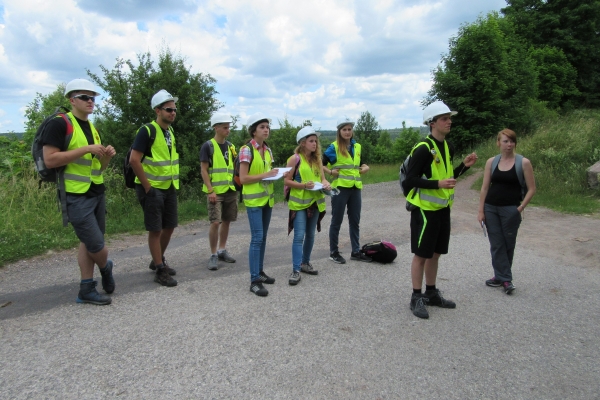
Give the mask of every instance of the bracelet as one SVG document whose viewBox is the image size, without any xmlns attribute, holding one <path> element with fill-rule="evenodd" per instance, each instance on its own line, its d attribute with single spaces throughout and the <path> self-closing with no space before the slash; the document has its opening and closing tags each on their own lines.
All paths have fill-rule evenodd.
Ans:
<svg viewBox="0 0 600 400">
<path fill-rule="evenodd" d="M 214 188 L 213 188 L 209 191 L 207 191 L 207 194 L 212 194 L 214 192 Z"/>
<path fill-rule="evenodd" d="M 305 182 L 304 187 L 305 190 L 307 188 L 307 184 Z"/>
</svg>

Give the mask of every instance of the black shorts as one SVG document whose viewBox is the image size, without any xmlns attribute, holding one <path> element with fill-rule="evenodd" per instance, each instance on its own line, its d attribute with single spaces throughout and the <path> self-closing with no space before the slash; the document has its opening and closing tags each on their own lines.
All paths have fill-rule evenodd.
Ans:
<svg viewBox="0 0 600 400">
<path fill-rule="evenodd" d="M 434 253 L 443 254 L 447 254 L 448 252 L 451 228 L 450 211 L 450 206 L 446 208 L 434 211 L 429 211 L 418 209 L 411 211 L 411 250 L 415 255 L 425 258 L 432 258 Z"/>
<path fill-rule="evenodd" d="M 178 223 L 178 208 L 176 188 L 172 185 L 169 189 L 164 190 L 162 189 L 152 188 L 147 195 L 142 185 L 136 184 L 135 190 L 139 202 L 144 212 L 144 222 L 146 231 L 160 231 L 163 229 L 169 229 L 177 227 Z"/>
</svg>

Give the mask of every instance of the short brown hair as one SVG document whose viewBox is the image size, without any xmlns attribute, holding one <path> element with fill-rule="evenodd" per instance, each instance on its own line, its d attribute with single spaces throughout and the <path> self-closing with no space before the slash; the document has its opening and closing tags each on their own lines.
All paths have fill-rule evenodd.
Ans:
<svg viewBox="0 0 600 400">
<path fill-rule="evenodd" d="M 508 138 L 515 143 L 515 146 L 517 144 L 517 140 L 516 133 L 513 131 L 507 128 L 505 128 L 498 133 L 497 137 L 497 141 L 500 141 L 503 134 L 504 135 L 508 137 L 506 138 Z"/>
</svg>

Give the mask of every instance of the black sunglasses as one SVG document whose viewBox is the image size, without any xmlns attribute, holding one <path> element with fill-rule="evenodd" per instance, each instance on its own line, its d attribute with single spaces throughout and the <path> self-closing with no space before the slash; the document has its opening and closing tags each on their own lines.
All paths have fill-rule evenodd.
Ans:
<svg viewBox="0 0 600 400">
<path fill-rule="evenodd" d="M 162 108 L 162 110 L 164 110 L 169 113 L 177 112 L 177 108 L 173 108 L 167 107 L 169 108 Z"/>
<path fill-rule="evenodd" d="M 89 101 L 90 100 L 93 102 L 95 102 L 95 96 L 91 96 L 84 94 L 81 94 L 77 95 L 71 97 L 73 98 L 78 98 L 85 102 Z"/>
</svg>

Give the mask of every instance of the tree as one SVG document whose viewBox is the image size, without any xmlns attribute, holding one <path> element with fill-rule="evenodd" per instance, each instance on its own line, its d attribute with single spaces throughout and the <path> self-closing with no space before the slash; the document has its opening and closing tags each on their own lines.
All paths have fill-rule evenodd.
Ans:
<svg viewBox="0 0 600 400">
<path fill-rule="evenodd" d="M 358 142 L 360 142 L 362 149 L 361 160 L 365 163 L 374 162 L 373 155 L 375 146 L 378 141 L 380 133 L 380 128 L 378 123 L 373 115 L 368 111 L 361 113 L 361 114 L 354 127 L 354 133 Z"/>
<path fill-rule="evenodd" d="M 57 107 L 63 106 L 71 110 L 70 101 L 64 96 L 65 84 L 61 82 L 54 91 L 46 95 L 43 95 L 38 92 L 32 102 L 27 105 L 25 112 L 26 121 L 25 124 L 25 133 L 23 139 L 25 143 L 32 144 L 36 132 L 39 126 L 45 118 L 54 113 Z"/>
<path fill-rule="evenodd" d="M 212 136 L 209 120 L 211 115 L 222 106 L 216 99 L 215 81 L 210 75 L 190 72 L 191 67 L 185 66 L 185 59 L 172 53 L 168 48 L 159 53 L 156 69 L 149 52 L 137 55 L 137 66 L 130 60 L 118 59 L 112 71 L 101 65 L 102 77 L 87 71 L 91 79 L 109 95 L 98 109 L 97 125 L 106 143 L 112 144 L 119 154 L 123 157 L 132 143 L 138 128 L 145 123 L 156 119 L 156 115 L 150 104 L 151 97 L 161 89 L 165 89 L 174 96 L 178 97 L 176 119 L 173 125 L 177 142 L 177 149 L 180 155 L 180 178 L 184 183 L 200 180 L 199 150 L 202 144 Z"/>
<path fill-rule="evenodd" d="M 522 132 L 529 128 L 532 103 L 537 101 L 537 75 L 535 64 L 529 56 L 525 45 L 514 32 L 511 24 L 494 12 L 479 18 L 474 23 L 461 26 L 456 37 L 451 38 L 448 54 L 443 56 L 442 63 L 433 72 L 433 84 L 422 104 L 426 105 L 436 100 L 441 100 L 459 112 L 454 121 L 452 140 L 459 149 L 468 147 L 485 138 L 495 135 L 501 128 L 508 127 Z"/>
<path fill-rule="evenodd" d="M 577 71 L 568 61 L 562 50 L 549 46 L 537 47 L 531 46 L 529 50 L 529 56 L 535 63 L 539 82 L 538 99 L 546 104 L 548 108 L 554 110 L 563 108 L 568 110 L 572 108 L 572 102 L 581 95 L 576 86 Z"/>
<path fill-rule="evenodd" d="M 577 71 L 577 87 L 580 93 L 576 98 L 579 105 L 591 108 L 600 107 L 600 35 L 600 1 L 596 0 L 507 0 L 508 6 L 500 10 L 514 26 L 517 34 L 536 47 L 550 46 L 562 50 L 568 61 Z"/>
<path fill-rule="evenodd" d="M 293 154 L 296 147 L 297 147 L 296 138 L 298 131 L 306 125 L 307 121 L 310 123 L 310 120 L 305 121 L 302 126 L 294 126 L 292 122 L 288 120 L 286 115 L 283 120 L 278 120 L 280 128 L 272 131 L 268 141 L 268 143 L 272 150 L 274 159 L 274 164 L 277 166 L 285 166 L 289 157 Z"/>
</svg>

